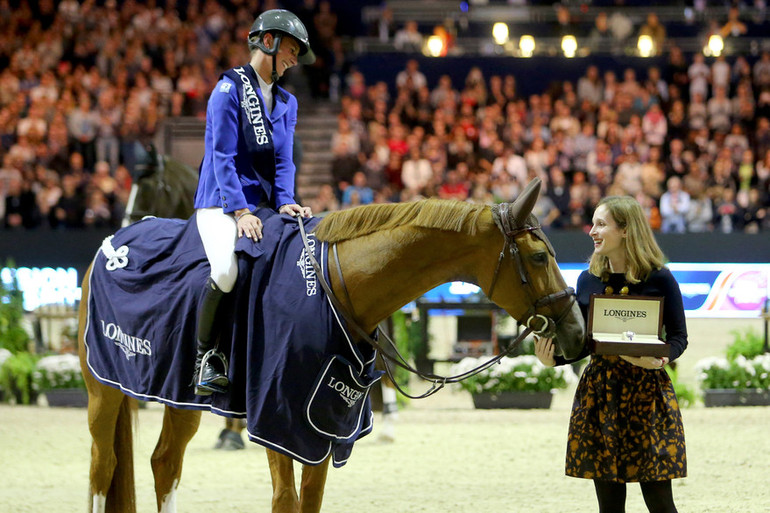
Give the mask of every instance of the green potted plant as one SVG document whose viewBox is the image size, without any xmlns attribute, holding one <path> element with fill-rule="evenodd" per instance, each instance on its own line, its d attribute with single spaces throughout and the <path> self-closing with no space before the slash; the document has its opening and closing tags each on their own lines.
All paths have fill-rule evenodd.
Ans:
<svg viewBox="0 0 770 513">
<path fill-rule="evenodd" d="M 86 407 L 88 399 L 78 356 L 73 354 L 58 354 L 43 357 L 37 363 L 36 369 L 32 376 L 34 390 L 45 394 L 49 406 L 74 407 Z"/>
<path fill-rule="evenodd" d="M 546 367 L 532 354 L 513 357 L 505 357 L 485 371 L 472 376 L 460 382 L 461 387 L 471 393 L 475 407 L 480 409 L 499 408 L 549 408 L 554 390 L 565 388 L 576 381 L 577 377 L 570 366 Z M 466 357 L 453 367 L 453 374 L 461 374 L 490 361 L 490 356 L 476 358 Z"/>
<path fill-rule="evenodd" d="M 23 296 L 14 280 L 8 285 L 0 278 L 0 348 L 4 348 L 15 354 L 19 352 L 28 351 L 29 347 L 30 337 L 23 325 L 24 312 L 23 305 Z M 10 262 L 6 264 L 9 267 L 13 267 L 14 263 Z"/>
<path fill-rule="evenodd" d="M 751 328 L 742 331 L 732 330 L 733 342 L 726 348 L 726 357 L 715 357 L 703 359 L 696 363 L 697 378 L 703 393 L 704 404 L 708 407 L 715 406 L 759 405 L 770 405 L 770 354 L 764 354 L 764 339 Z"/>
<path fill-rule="evenodd" d="M 700 360 L 696 365 L 696 371 L 699 384 L 703 392 L 704 403 L 706 407 L 723 406 L 739 406 L 770 405 L 770 353 L 749 358 L 739 355 L 731 359 L 720 357 L 713 357 Z"/>
<path fill-rule="evenodd" d="M 31 376 L 35 368 L 37 357 L 28 351 L 30 338 L 23 325 L 24 312 L 23 305 L 23 296 L 16 283 L 14 278 L 8 283 L 0 278 L 0 349 L 3 353 L 0 357 L 0 388 L 3 401 L 14 401 L 18 404 L 28 404 L 36 401 L 36 394 L 31 386 Z M 14 268 L 14 263 L 10 261 L 5 264 L 10 268 Z"/>
<path fill-rule="evenodd" d="M 32 353 L 25 352 L 11 353 L 9 350 L 10 355 L 5 358 L 0 367 L 0 386 L 4 391 L 5 400 L 14 400 L 18 404 L 30 404 L 36 402 L 37 396 L 37 392 L 33 387 L 33 382 L 32 377 L 36 367 L 38 356 Z"/>
</svg>

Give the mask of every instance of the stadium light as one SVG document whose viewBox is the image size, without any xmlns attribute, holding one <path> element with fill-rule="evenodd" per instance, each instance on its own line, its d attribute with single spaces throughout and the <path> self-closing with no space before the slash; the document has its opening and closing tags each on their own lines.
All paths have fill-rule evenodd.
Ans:
<svg viewBox="0 0 770 513">
<path fill-rule="evenodd" d="M 492 32 L 493 38 L 496 44 L 501 45 L 505 44 L 509 38 L 509 28 L 507 24 L 502 22 L 496 22 L 493 26 Z"/>
<path fill-rule="evenodd" d="M 717 34 L 714 34 L 709 37 L 708 43 L 706 48 L 704 48 L 704 54 L 708 56 L 710 55 L 716 57 L 720 56 L 724 48 L 724 42 L 721 36 Z"/>
<path fill-rule="evenodd" d="M 441 37 L 436 35 L 431 35 L 427 40 L 425 47 L 425 55 L 433 57 L 438 57 L 442 55 L 444 48 L 444 43 Z"/>
<path fill-rule="evenodd" d="M 576 38 L 572 35 L 565 35 L 562 39 L 561 43 L 561 47 L 566 58 L 571 58 L 575 57 L 576 53 L 578 47 Z"/>
<path fill-rule="evenodd" d="M 649 57 L 655 54 L 655 50 L 654 43 L 650 35 L 640 35 L 638 39 L 637 46 L 639 53 L 641 57 Z"/>
<path fill-rule="evenodd" d="M 536 46 L 534 37 L 530 35 L 523 35 L 520 39 L 519 43 L 519 47 L 522 57 L 532 57 Z"/>
</svg>

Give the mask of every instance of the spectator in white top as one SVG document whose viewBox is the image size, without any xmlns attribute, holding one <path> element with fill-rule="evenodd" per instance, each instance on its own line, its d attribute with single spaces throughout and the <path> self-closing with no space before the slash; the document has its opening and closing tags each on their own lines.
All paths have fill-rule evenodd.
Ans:
<svg viewBox="0 0 770 513">
<path fill-rule="evenodd" d="M 714 91 L 714 96 L 707 102 L 708 122 L 709 128 L 714 131 L 726 132 L 730 130 L 731 122 L 731 117 L 732 107 L 730 101 L 727 97 L 725 88 L 720 86 L 715 86 Z"/>
<path fill-rule="evenodd" d="M 660 230 L 664 233 L 684 233 L 686 230 L 686 220 L 690 207 L 690 195 L 682 189 L 682 183 L 680 177 L 672 176 L 667 180 L 667 189 L 660 198 L 660 210 L 662 222 Z"/>
<path fill-rule="evenodd" d="M 516 154 L 510 146 L 506 146 L 502 155 L 494 160 L 491 172 L 494 178 L 506 174 L 515 180 L 520 187 L 527 183 L 527 164 L 524 158 L 520 155 Z"/>
<path fill-rule="evenodd" d="M 404 187 L 418 194 L 425 194 L 424 188 L 430 183 L 433 176 L 433 172 L 430 161 L 423 157 L 418 146 L 411 146 L 409 152 L 409 158 L 402 164 L 401 179 Z"/>
<path fill-rule="evenodd" d="M 423 42 L 423 36 L 418 29 L 418 25 L 416 21 L 411 20 L 406 22 L 403 28 L 397 31 L 394 37 L 394 45 L 397 50 L 407 52 L 418 52 L 421 50 Z"/>
<path fill-rule="evenodd" d="M 405 87 L 409 87 L 413 91 L 419 90 L 427 86 L 427 80 L 424 74 L 419 69 L 419 62 L 415 59 L 408 59 L 405 69 L 399 72 L 396 77 L 396 85 L 399 90 Z"/>
<path fill-rule="evenodd" d="M 17 125 L 17 135 L 27 137 L 31 142 L 38 143 L 46 137 L 48 125 L 46 121 L 44 108 L 40 102 L 36 102 L 31 105 L 28 112 L 27 117 L 20 119 Z"/>
<path fill-rule="evenodd" d="M 640 162 L 638 153 L 630 145 L 626 150 L 626 154 L 622 161 L 618 166 L 613 181 L 613 185 L 617 186 L 622 190 L 624 194 L 631 196 L 635 196 L 642 191 L 642 167 Z"/>
<path fill-rule="evenodd" d="M 658 103 L 652 103 L 642 119 L 642 129 L 645 140 L 649 146 L 662 146 L 665 140 L 667 133 L 667 120 Z"/>
<path fill-rule="evenodd" d="M 447 75 L 442 75 L 438 81 L 438 85 L 431 91 L 430 100 L 432 107 L 439 109 L 447 100 L 451 104 L 456 104 L 459 94 L 452 86 L 451 76 Z"/>
<path fill-rule="evenodd" d="M 690 130 L 697 131 L 707 127 L 707 121 L 708 113 L 706 105 L 704 102 L 704 96 L 700 93 L 696 93 L 691 97 L 691 101 L 688 107 L 688 123 Z"/>
<path fill-rule="evenodd" d="M 633 23 L 629 17 L 622 12 L 622 10 L 615 10 L 608 20 L 608 25 L 617 42 L 623 42 L 633 33 Z"/>
<path fill-rule="evenodd" d="M 595 65 L 590 65 L 586 70 L 586 74 L 579 79 L 577 85 L 577 94 L 578 100 L 582 101 L 586 100 L 590 102 L 592 106 L 596 107 L 603 100 L 603 88 L 598 69 Z"/>
<path fill-rule="evenodd" d="M 726 90 L 729 89 L 731 77 L 731 70 L 730 66 L 727 62 L 725 57 L 722 53 L 711 66 L 711 79 L 713 88 L 722 87 Z"/>
<path fill-rule="evenodd" d="M 349 120 L 343 116 L 338 116 L 338 128 L 332 136 L 332 151 L 335 156 L 341 157 L 357 155 L 360 150 L 360 138 L 358 134 L 352 130 Z"/>
<path fill-rule="evenodd" d="M 690 82 L 690 97 L 694 98 L 696 94 L 700 94 L 704 99 L 708 97 L 708 93 L 709 81 L 711 77 L 711 70 L 705 62 L 704 54 L 698 53 L 694 53 L 694 61 L 688 68 L 688 75 Z"/>
</svg>

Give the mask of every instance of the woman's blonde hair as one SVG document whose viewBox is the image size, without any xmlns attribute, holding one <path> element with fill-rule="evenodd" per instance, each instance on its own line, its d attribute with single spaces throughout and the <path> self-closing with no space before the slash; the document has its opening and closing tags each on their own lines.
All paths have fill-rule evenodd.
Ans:
<svg viewBox="0 0 770 513">
<path fill-rule="evenodd" d="M 652 271 L 662 268 L 665 262 L 665 258 L 662 251 L 656 241 L 648 221 L 640 204 L 633 198 L 629 196 L 610 196 L 601 200 L 597 207 L 604 205 L 612 218 L 620 228 L 626 230 L 626 237 L 622 239 L 626 255 L 626 265 L 625 278 L 628 283 L 635 284 L 646 279 Z M 589 272 L 606 282 L 611 271 L 608 257 L 595 254 L 591 256 L 589 263 Z"/>
</svg>

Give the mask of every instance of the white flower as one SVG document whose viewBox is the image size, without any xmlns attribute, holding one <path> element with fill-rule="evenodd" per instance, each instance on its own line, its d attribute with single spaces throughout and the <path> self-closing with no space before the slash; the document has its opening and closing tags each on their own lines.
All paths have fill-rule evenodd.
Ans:
<svg viewBox="0 0 770 513">
<path fill-rule="evenodd" d="M 12 356 L 12 354 L 9 350 L 4 348 L 0 348 L 0 366 L 2 366 L 5 361 Z"/>
<path fill-rule="evenodd" d="M 62 354 L 60 355 L 52 355 L 41 358 L 36 365 L 38 370 L 34 382 L 43 390 L 52 388 L 71 387 L 83 386 L 80 364 L 78 356 L 73 354 Z"/>
</svg>

